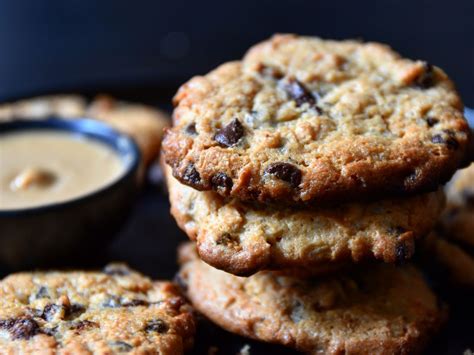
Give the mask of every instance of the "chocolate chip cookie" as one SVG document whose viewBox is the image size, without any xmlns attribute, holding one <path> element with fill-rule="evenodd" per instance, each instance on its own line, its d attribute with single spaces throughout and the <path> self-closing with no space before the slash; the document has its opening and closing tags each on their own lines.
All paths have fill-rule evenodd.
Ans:
<svg viewBox="0 0 474 355">
<path fill-rule="evenodd" d="M 424 260 L 430 263 L 435 262 L 442 270 L 446 271 L 451 281 L 459 285 L 474 288 L 474 163 L 467 168 L 458 171 L 446 187 L 448 206 L 442 215 L 439 228 L 426 239 L 423 244 Z"/>
<path fill-rule="evenodd" d="M 225 329 L 238 334 L 260 340 L 289 346 L 305 352 L 319 354 L 405 354 L 418 352 L 438 329 L 447 314 L 417 270 L 413 266 L 396 267 L 392 265 L 382 264 L 324 278 L 304 279 L 278 275 L 271 272 L 262 272 L 247 278 L 242 278 L 219 271 L 199 260 L 192 245 L 186 245 L 180 251 L 181 270 L 179 275 L 188 296 L 197 310 Z"/>
<path fill-rule="evenodd" d="M 141 151 L 143 163 L 147 166 L 156 159 L 158 155 L 164 128 L 169 122 L 166 114 L 154 108 L 136 103 L 118 101 L 109 96 L 103 95 L 98 96 L 91 102 L 79 95 L 53 95 L 28 99 L 0 105 L 0 122 L 16 119 L 44 119 L 49 117 L 76 118 L 87 117 L 103 121 L 120 131 L 129 135 L 136 141 Z"/>
<path fill-rule="evenodd" d="M 446 185 L 446 191 L 448 203 L 447 209 L 443 215 L 441 222 L 444 234 L 448 235 L 453 239 L 466 244 L 474 248 L 474 162 L 468 167 L 458 171 L 450 182 Z"/>
<path fill-rule="evenodd" d="M 109 124 L 116 129 L 130 135 L 136 142 L 140 148 L 145 166 L 155 161 L 159 153 L 164 129 L 169 123 L 167 114 L 155 108 L 140 104 L 121 101 L 116 100 L 109 96 L 101 95 L 94 99 L 88 108 L 87 115 L 105 122 Z"/>
<path fill-rule="evenodd" d="M 431 268 L 434 264 L 437 268 L 442 270 L 442 274 L 446 275 L 451 283 L 464 288 L 474 288 L 474 248 L 457 243 L 447 236 L 437 232 L 433 232 L 424 240 L 422 246 L 423 258 L 426 265 Z"/>
<path fill-rule="evenodd" d="M 388 194 L 402 195 L 435 189 L 437 185 L 448 180 L 465 157 L 470 134 L 463 112 L 463 105 L 451 81 L 441 69 L 426 62 L 405 59 L 383 44 L 349 41 L 331 41 L 293 35 L 278 35 L 251 48 L 242 61 L 224 64 L 205 76 L 195 77 L 181 87 L 175 97 L 174 127 L 166 132 L 163 147 L 166 160 L 173 169 L 173 175 L 183 183 L 200 190 L 213 190 L 223 196 L 265 203 L 338 202 L 359 200 L 363 198 L 379 198 Z"/>
<path fill-rule="evenodd" d="M 101 272 L 38 272 L 13 274 L 0 281 L 0 349 L 8 354 L 28 354 L 32 353 L 53 354 L 116 354 L 120 353 L 139 354 L 179 354 L 192 345 L 195 323 L 191 310 L 172 283 L 164 281 L 154 282 L 121 264 L 110 264 Z"/>
<path fill-rule="evenodd" d="M 444 195 L 442 190 L 435 192 L 402 199 L 385 200 L 371 203 L 352 203 L 329 208 L 296 209 L 254 206 L 235 200 L 226 200 L 213 191 L 198 191 L 180 183 L 172 177 L 170 167 L 165 168 L 172 214 L 181 228 L 196 242 L 200 257 L 212 266 L 237 275 L 248 275 L 263 269 L 307 268 L 319 273 L 332 270 L 351 261 L 360 261 L 374 258 L 388 262 L 401 262 L 411 257 L 414 252 L 415 240 L 423 236 L 431 230 L 444 207 Z"/>
</svg>

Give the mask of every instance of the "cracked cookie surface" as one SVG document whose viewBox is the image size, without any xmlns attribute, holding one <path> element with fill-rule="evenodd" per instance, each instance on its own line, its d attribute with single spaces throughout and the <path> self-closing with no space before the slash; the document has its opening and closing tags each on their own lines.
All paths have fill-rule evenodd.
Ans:
<svg viewBox="0 0 474 355">
<path fill-rule="evenodd" d="M 402 199 L 385 200 L 371 203 L 347 204 L 331 208 L 298 209 L 265 207 L 261 208 L 234 200 L 226 200 L 213 191 L 198 191 L 182 184 L 172 177 L 169 166 L 164 168 L 171 206 L 171 212 L 179 225 L 197 245 L 198 253 L 204 261 L 215 267 L 237 275 L 248 275 L 263 269 L 280 269 L 289 268 L 308 269 L 315 273 L 323 273 L 345 265 L 352 261 L 376 259 L 388 262 L 402 262 L 412 256 L 416 239 L 424 236 L 432 229 L 444 207 L 444 194 L 441 189 L 435 192 Z"/>
<path fill-rule="evenodd" d="M 110 264 L 101 272 L 38 272 L 13 274 L 0 281 L 0 346 L 3 354 L 35 353 L 48 354 L 114 354 L 119 353 L 140 354 L 180 354 L 192 345 L 195 324 L 191 308 L 180 295 L 179 291 L 171 282 L 163 281 L 155 282 L 121 264 Z"/>
<path fill-rule="evenodd" d="M 184 183 L 201 190 L 213 190 L 222 195 L 251 201 L 300 204 L 304 202 L 333 202 L 352 201 L 362 198 L 379 198 L 388 194 L 407 194 L 435 189 L 437 185 L 448 180 L 465 157 L 469 135 L 468 125 L 463 115 L 463 105 L 450 80 L 442 70 L 424 62 L 404 59 L 385 45 L 352 41 L 331 41 L 291 35 L 278 35 L 251 48 L 242 61 L 227 63 L 206 75 L 193 78 L 181 87 L 175 97 L 174 127 L 166 132 L 163 149 L 167 163 L 172 166 L 174 176 Z"/>
<path fill-rule="evenodd" d="M 277 275 L 271 272 L 262 272 L 247 278 L 237 277 L 215 269 L 199 260 L 191 244 L 182 246 L 180 253 L 181 270 L 179 274 L 188 296 L 197 310 L 226 330 L 263 341 L 282 344 L 305 352 L 317 354 L 405 354 L 418 352 L 432 336 L 445 318 L 445 311 L 422 277 L 421 273 L 412 266 L 396 267 L 392 265 L 382 264 L 370 269 L 360 268 L 349 273 L 337 274 L 327 278 L 303 279 Z"/>
</svg>

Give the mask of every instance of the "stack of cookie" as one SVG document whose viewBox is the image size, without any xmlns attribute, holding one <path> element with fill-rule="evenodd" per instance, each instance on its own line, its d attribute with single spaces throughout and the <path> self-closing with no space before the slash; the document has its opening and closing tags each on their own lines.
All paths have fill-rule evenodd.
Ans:
<svg viewBox="0 0 474 355">
<path fill-rule="evenodd" d="M 279 35 L 250 49 L 242 60 L 225 64 L 203 77 L 196 77 L 181 87 L 175 98 L 174 125 L 165 136 L 163 149 L 172 213 L 179 225 L 196 244 L 183 247 L 180 253 L 181 278 L 187 285 L 187 295 L 199 311 L 224 328 L 243 335 L 316 353 L 404 353 L 420 349 L 443 321 L 444 312 L 419 272 L 412 266 L 396 267 L 413 256 L 416 240 L 426 235 L 434 226 L 444 206 L 444 195 L 439 186 L 448 180 L 464 161 L 469 138 L 469 130 L 462 111 L 462 104 L 450 80 L 442 70 L 424 62 L 404 59 L 384 45 L 351 41 L 331 41 L 291 35 Z"/>
</svg>

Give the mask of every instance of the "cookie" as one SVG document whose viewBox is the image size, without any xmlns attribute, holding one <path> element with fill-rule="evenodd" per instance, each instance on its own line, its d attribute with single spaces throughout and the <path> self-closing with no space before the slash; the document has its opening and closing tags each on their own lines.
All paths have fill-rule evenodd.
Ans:
<svg viewBox="0 0 474 355">
<path fill-rule="evenodd" d="M 242 61 L 224 64 L 205 76 L 195 77 L 181 87 L 175 97 L 174 127 L 165 134 L 163 149 L 166 160 L 178 180 L 199 190 L 213 190 L 222 195 L 249 201 L 301 204 L 316 201 L 344 202 L 384 196 L 390 194 L 403 195 L 436 189 L 437 185 L 448 180 L 465 157 L 470 131 L 463 115 L 463 105 L 450 80 L 442 70 L 425 62 L 404 59 L 388 47 L 380 44 L 351 41 L 332 41 L 292 35 L 278 35 L 251 48 Z"/>
<path fill-rule="evenodd" d="M 330 208 L 293 209 L 268 206 L 262 207 L 243 203 L 235 199 L 227 200 L 212 191 L 200 192 L 180 183 L 173 177 L 169 167 L 164 168 L 171 206 L 171 212 L 178 224 L 197 245 L 198 253 L 204 261 L 215 267 L 237 275 L 249 275 L 263 269 L 307 268 L 320 273 L 326 272 L 352 261 L 361 261 L 374 258 L 387 262 L 401 262 L 411 257 L 414 251 L 415 240 L 423 236 L 431 230 L 444 207 L 444 195 L 441 189 L 435 192 L 402 199 L 395 199 L 369 203 L 353 203 Z"/>
<path fill-rule="evenodd" d="M 450 283 L 467 288 L 474 288 L 474 248 L 467 248 L 454 242 L 452 239 L 444 237 L 442 234 L 433 232 L 423 241 L 422 248 L 424 263 L 429 267 L 436 266 L 438 271 L 441 271 L 448 279 Z"/>
<path fill-rule="evenodd" d="M 31 119 L 40 119 L 54 116 L 59 117 L 79 117 L 84 116 L 87 105 L 87 101 L 85 98 L 78 95 L 65 95 L 57 95 L 43 96 L 21 100 L 12 103 L 2 104 L 0 106 L 0 122 L 5 121 L 24 118 Z"/>
<path fill-rule="evenodd" d="M 468 167 L 458 171 L 450 182 L 446 185 L 446 192 L 448 203 L 447 209 L 443 215 L 441 221 L 443 232 L 451 238 L 474 247 L 474 162 Z"/>
<path fill-rule="evenodd" d="M 334 275 L 328 278 L 301 279 L 287 276 L 278 276 L 271 272 L 262 272 L 247 278 L 237 277 L 215 269 L 200 260 L 191 245 L 186 245 L 180 251 L 181 270 L 179 276 L 188 296 L 198 311 L 223 328 L 237 334 L 268 342 L 281 344 L 306 352 L 316 354 L 405 354 L 418 352 L 438 329 L 445 317 L 445 311 L 427 285 L 419 271 L 408 265 L 401 267 L 385 264 L 358 269 L 348 273 Z"/>
<path fill-rule="evenodd" d="M 447 207 L 443 214 L 436 232 L 431 233 L 422 244 L 423 259 L 428 266 L 434 265 L 446 274 L 451 282 L 457 285 L 470 288 L 474 288 L 474 163 L 468 167 L 458 171 L 450 182 L 446 185 Z"/>
<path fill-rule="evenodd" d="M 121 264 L 110 264 L 101 272 L 38 272 L 13 274 L 0 281 L 0 346 L 2 353 L 13 354 L 39 353 L 46 354 L 116 354 L 120 353 L 137 354 L 179 354 L 192 345 L 195 323 L 191 309 L 180 295 L 177 289 L 172 283 L 165 281 L 154 282 Z"/>
<path fill-rule="evenodd" d="M 141 151 L 144 162 L 146 166 L 155 161 L 159 153 L 164 128 L 169 125 L 167 114 L 149 106 L 136 103 L 131 103 L 122 101 L 118 101 L 109 96 L 101 95 L 94 99 L 88 108 L 87 113 L 88 116 L 98 119 L 107 123 L 116 129 L 130 135 L 137 143 Z"/>
<path fill-rule="evenodd" d="M 89 104 L 84 97 L 77 95 L 53 95 L 51 96 L 43 96 L 0 105 L 0 122 L 16 119 L 44 119 L 49 117 L 76 118 L 87 117 L 103 121 L 118 130 L 131 136 L 137 143 L 141 151 L 143 163 L 146 167 L 155 160 L 159 152 L 163 130 L 168 124 L 167 114 L 151 107 L 135 103 L 118 101 L 106 95 L 100 95 Z"/>
</svg>

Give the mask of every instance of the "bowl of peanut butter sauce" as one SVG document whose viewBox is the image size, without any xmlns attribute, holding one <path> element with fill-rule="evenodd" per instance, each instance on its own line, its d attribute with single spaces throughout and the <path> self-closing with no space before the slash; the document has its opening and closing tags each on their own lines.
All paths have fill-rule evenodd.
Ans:
<svg viewBox="0 0 474 355">
<path fill-rule="evenodd" d="M 70 120 L 52 118 L 45 120 L 25 120 L 0 123 L 0 262 L 14 269 L 31 266 L 60 264 L 83 253 L 88 254 L 98 252 L 117 234 L 130 212 L 138 190 L 140 154 L 136 144 L 131 138 L 114 130 L 106 124 L 85 118 Z"/>
</svg>

